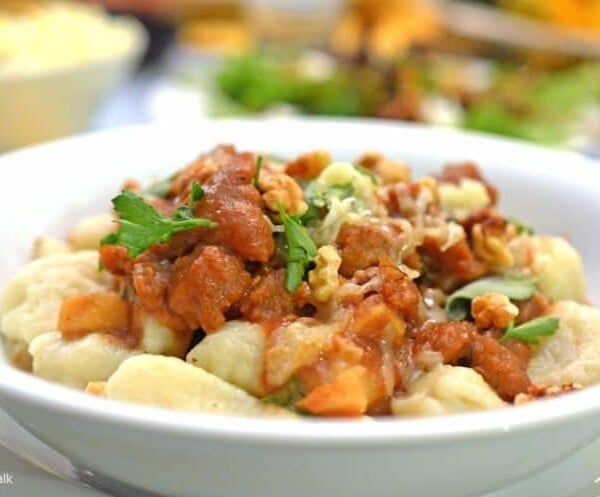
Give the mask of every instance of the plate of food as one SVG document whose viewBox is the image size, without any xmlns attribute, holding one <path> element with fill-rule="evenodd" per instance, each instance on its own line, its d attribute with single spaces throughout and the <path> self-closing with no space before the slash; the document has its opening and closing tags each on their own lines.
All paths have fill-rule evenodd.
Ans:
<svg viewBox="0 0 600 497">
<path fill-rule="evenodd" d="M 1 317 L 0 406 L 27 430 L 87 471 L 157 495 L 192 496 L 408 495 L 412 497 L 481 495 L 515 484 L 552 467 L 597 441 L 600 435 L 600 312 L 592 304 L 600 298 L 600 264 L 597 260 L 600 168 L 581 155 L 450 130 L 381 122 L 308 119 L 186 121 L 177 125 L 136 127 L 67 139 L 4 156 L 0 161 L 0 216 L 7 242 L 0 251 Z"/>
</svg>

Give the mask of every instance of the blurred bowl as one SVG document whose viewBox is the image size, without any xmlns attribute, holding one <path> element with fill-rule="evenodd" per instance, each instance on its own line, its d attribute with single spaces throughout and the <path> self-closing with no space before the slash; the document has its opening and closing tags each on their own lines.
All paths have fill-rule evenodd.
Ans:
<svg viewBox="0 0 600 497">
<path fill-rule="evenodd" d="M 94 59 L 75 65 L 18 74 L 0 75 L 0 151 L 24 146 L 76 133 L 85 129 L 99 105 L 107 95 L 131 76 L 135 70 L 147 46 L 147 35 L 142 25 L 134 19 L 125 18 L 119 20 L 120 27 L 129 39 L 127 49 L 100 59 Z"/>
</svg>

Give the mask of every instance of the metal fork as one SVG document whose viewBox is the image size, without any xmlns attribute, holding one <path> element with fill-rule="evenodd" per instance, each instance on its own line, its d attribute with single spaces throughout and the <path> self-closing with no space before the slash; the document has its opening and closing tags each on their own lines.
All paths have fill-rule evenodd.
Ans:
<svg viewBox="0 0 600 497">
<path fill-rule="evenodd" d="M 35 437 L 4 412 L 0 410 L 0 445 L 18 457 L 23 459 L 53 476 L 82 487 L 95 489 L 114 497 L 162 497 L 156 494 L 149 493 L 87 469 L 82 468 L 60 453 L 42 442 Z"/>
</svg>

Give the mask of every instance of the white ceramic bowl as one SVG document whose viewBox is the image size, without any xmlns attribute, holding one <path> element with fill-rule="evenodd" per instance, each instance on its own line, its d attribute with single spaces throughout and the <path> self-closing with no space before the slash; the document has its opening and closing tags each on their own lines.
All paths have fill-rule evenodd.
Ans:
<svg viewBox="0 0 600 497">
<path fill-rule="evenodd" d="M 131 76 L 145 49 L 147 42 L 147 36 L 142 25 L 133 19 L 122 19 L 118 20 L 118 27 L 127 42 L 127 49 L 104 58 L 55 69 L 42 69 L 38 72 L 16 74 L 0 75 L 0 151 L 7 150 L 81 132 L 85 129 L 98 106 L 108 94 Z"/>
<path fill-rule="evenodd" d="M 3 358 L 0 362 L 0 405 L 27 429 L 83 467 L 146 490 L 173 497 L 466 497 L 481 494 L 517 482 L 553 465 L 600 438 L 600 386 L 520 407 L 481 413 L 433 418 L 374 421 L 283 421 L 186 414 L 106 401 L 60 387 L 12 369 Z M 413 164 L 417 175 L 436 170 L 448 160 L 474 159 L 500 189 L 503 209 L 536 226 L 540 232 L 567 235 L 582 254 L 587 267 L 591 300 L 600 301 L 600 230 L 600 166 L 578 155 L 452 131 L 394 124 L 320 120 L 186 122 L 178 126 L 133 128 L 73 138 L 0 157 L 0 222 L 4 242 L 0 249 L 0 288 L 27 258 L 32 239 L 41 233 L 62 234 L 78 216 L 109 208 L 109 199 L 126 177 L 145 179 L 180 167 L 201 151 L 221 142 L 287 155 L 326 146 L 339 158 L 352 158 L 365 149 L 375 149 Z M 534 495 L 550 497 L 552 489 L 547 487 Z"/>
</svg>

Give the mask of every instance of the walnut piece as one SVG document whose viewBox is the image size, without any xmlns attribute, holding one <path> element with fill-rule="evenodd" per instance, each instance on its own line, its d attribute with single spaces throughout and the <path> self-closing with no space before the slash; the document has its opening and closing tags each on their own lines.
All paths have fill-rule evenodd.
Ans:
<svg viewBox="0 0 600 497">
<path fill-rule="evenodd" d="M 504 295 L 497 293 L 489 292 L 476 297 L 472 300 L 471 307 L 471 313 L 475 321 L 476 326 L 481 329 L 487 329 L 491 328 L 502 329 L 507 327 L 517 316 L 519 311 L 516 305 L 512 304 L 508 298 Z"/>
<path fill-rule="evenodd" d="M 320 302 L 326 302 L 330 300 L 338 289 L 340 284 L 338 273 L 341 263 L 341 258 L 336 249 L 332 246 L 327 245 L 318 249 L 318 254 L 315 260 L 316 267 L 308 274 L 309 282 L 313 297 Z"/>
<path fill-rule="evenodd" d="M 485 262 L 492 267 L 497 268 L 504 268 L 514 266 L 514 257 L 508 246 L 508 242 L 517 235 L 514 225 L 506 222 L 502 219 L 498 218 L 490 218 L 482 223 L 478 223 L 473 226 L 471 233 L 473 241 L 473 250 L 476 257 Z"/>
<path fill-rule="evenodd" d="M 267 207 L 276 213 L 280 204 L 290 215 L 301 215 L 307 210 L 308 206 L 304 200 L 304 192 L 294 179 L 283 172 L 274 170 L 268 167 L 263 167 L 260 173 L 259 180 L 259 189 L 263 193 L 262 197 Z"/>
</svg>

